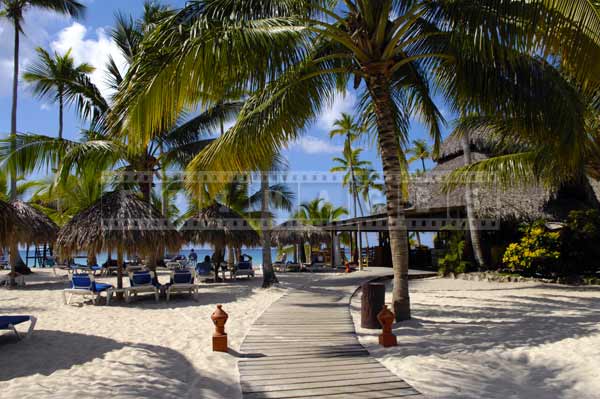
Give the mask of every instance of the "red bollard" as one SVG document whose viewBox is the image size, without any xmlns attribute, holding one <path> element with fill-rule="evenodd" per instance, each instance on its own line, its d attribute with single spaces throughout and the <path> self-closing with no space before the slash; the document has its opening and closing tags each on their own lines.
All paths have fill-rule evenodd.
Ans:
<svg viewBox="0 0 600 399">
<path fill-rule="evenodd" d="M 382 333 L 379 337 L 379 344 L 385 347 L 397 346 L 397 340 L 396 336 L 392 332 L 392 325 L 394 321 L 395 317 L 393 313 L 384 305 L 382 309 L 377 316 L 377 320 L 378 319 L 383 329 Z"/>
<path fill-rule="evenodd" d="M 223 305 L 219 304 L 216 311 L 210 316 L 212 320 L 215 325 L 215 331 L 212 338 L 213 344 L 213 351 L 226 352 L 228 351 L 227 336 L 225 332 L 225 324 L 228 319 L 228 314 L 222 310 L 222 306 Z"/>
</svg>

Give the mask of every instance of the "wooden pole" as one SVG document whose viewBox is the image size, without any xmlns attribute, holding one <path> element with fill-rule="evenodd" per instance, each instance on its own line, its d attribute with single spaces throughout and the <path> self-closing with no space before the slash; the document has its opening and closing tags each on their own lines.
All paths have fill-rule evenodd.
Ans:
<svg viewBox="0 0 600 399">
<path fill-rule="evenodd" d="M 117 249 L 117 263 L 118 267 L 117 272 L 118 273 L 117 277 L 117 288 L 122 290 L 123 286 L 123 251 L 120 245 Z M 118 291 L 117 296 L 119 299 L 123 299 L 123 293 Z"/>
</svg>

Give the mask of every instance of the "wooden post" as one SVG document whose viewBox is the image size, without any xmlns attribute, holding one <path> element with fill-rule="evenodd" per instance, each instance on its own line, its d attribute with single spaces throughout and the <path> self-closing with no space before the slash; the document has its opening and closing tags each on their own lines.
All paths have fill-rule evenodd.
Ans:
<svg viewBox="0 0 600 399">
<path fill-rule="evenodd" d="M 380 329 L 381 326 L 377 316 L 383 308 L 385 301 L 385 285 L 382 283 L 366 283 L 362 285 L 361 310 L 361 327 L 369 329 Z"/>
<path fill-rule="evenodd" d="M 335 239 L 335 235 L 334 231 L 331 231 L 330 236 L 330 262 L 331 268 L 335 268 L 336 267 L 335 262 L 335 247 L 334 243 Z"/>
<path fill-rule="evenodd" d="M 122 290 L 123 286 L 123 251 L 121 247 L 117 247 L 117 263 L 118 267 L 117 272 L 117 288 Z M 120 300 L 123 299 L 123 293 L 118 291 L 117 296 Z"/>
</svg>

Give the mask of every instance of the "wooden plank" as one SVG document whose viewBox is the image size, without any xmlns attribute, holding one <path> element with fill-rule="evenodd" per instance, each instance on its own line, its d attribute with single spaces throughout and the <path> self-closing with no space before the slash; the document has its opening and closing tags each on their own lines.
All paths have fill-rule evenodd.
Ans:
<svg viewBox="0 0 600 399">
<path fill-rule="evenodd" d="M 350 382 L 359 380 L 363 378 L 382 378 L 391 376 L 389 371 L 383 368 L 373 369 L 366 369 L 364 370 L 355 368 L 344 373 L 329 374 L 325 375 L 319 371 L 312 372 L 310 375 L 306 375 L 301 376 L 292 374 L 282 376 L 280 375 L 262 376 L 262 378 L 244 378 L 245 382 L 242 383 L 253 387 L 273 385 L 294 385 L 315 382 L 326 382 L 343 381 Z"/>
<path fill-rule="evenodd" d="M 320 368 L 316 370 L 313 368 L 298 369 L 294 368 L 288 369 L 283 369 L 279 368 L 268 371 L 263 370 L 251 371 L 243 371 L 244 378 L 250 381 L 257 380 L 285 378 L 299 378 L 321 376 L 323 377 L 344 375 L 353 373 L 357 371 L 368 373 L 380 372 L 382 366 L 378 363 L 363 363 L 365 364 L 345 365 L 336 365 L 325 368 Z"/>
<path fill-rule="evenodd" d="M 242 390 L 244 393 L 259 392 L 286 391 L 297 389 L 307 390 L 314 389 L 319 389 L 339 387 L 343 387 L 362 386 L 366 384 L 371 385 L 375 385 L 387 383 L 393 383 L 398 381 L 397 377 L 388 373 L 387 376 L 381 376 L 370 378 L 359 378 L 351 381 L 345 380 L 334 380 L 307 382 L 300 384 L 282 384 L 260 385 L 255 383 L 247 382 L 242 382 Z"/>
<path fill-rule="evenodd" d="M 346 397 L 354 398 L 357 393 L 373 393 L 379 391 L 389 391 L 391 390 L 398 391 L 395 397 L 401 397 L 400 393 L 404 389 L 411 389 L 405 382 L 390 382 L 385 383 L 346 386 L 336 387 L 326 387 L 307 389 L 297 389 L 280 391 L 258 392 L 244 392 L 243 394 L 245 399 L 257 399 L 268 398 L 279 399 L 300 398 L 313 397 L 320 398 L 329 395 L 346 395 Z"/>
</svg>

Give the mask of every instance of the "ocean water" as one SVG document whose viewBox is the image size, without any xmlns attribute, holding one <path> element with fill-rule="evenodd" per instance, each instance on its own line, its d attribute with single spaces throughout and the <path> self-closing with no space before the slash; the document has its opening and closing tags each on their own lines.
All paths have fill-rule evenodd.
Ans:
<svg viewBox="0 0 600 399">
<path fill-rule="evenodd" d="M 262 248 L 249 248 L 242 250 L 242 253 L 251 256 L 253 265 L 256 266 L 262 265 Z M 198 260 L 202 261 L 206 255 L 210 256 L 215 252 L 211 249 L 195 248 L 194 249 L 198 256 Z M 108 253 L 102 253 L 97 256 L 97 260 L 99 265 L 103 264 L 108 258 Z M 86 264 L 86 256 L 75 258 L 75 262 L 79 264 Z M 190 249 L 183 249 L 178 252 L 178 254 L 188 256 L 190 252 Z M 278 258 L 277 253 L 278 253 L 277 249 L 272 249 L 272 260 L 274 261 Z M 34 267 L 34 259 L 30 258 L 26 263 L 30 267 Z M 24 262 L 26 259 L 26 250 L 20 250 L 21 256 Z M 34 255 L 34 249 L 32 248 L 29 253 L 30 257 Z M 116 253 L 113 253 L 113 259 L 116 259 Z M 227 259 L 227 251 L 224 258 Z M 126 255 L 124 259 L 128 259 Z"/>
</svg>

